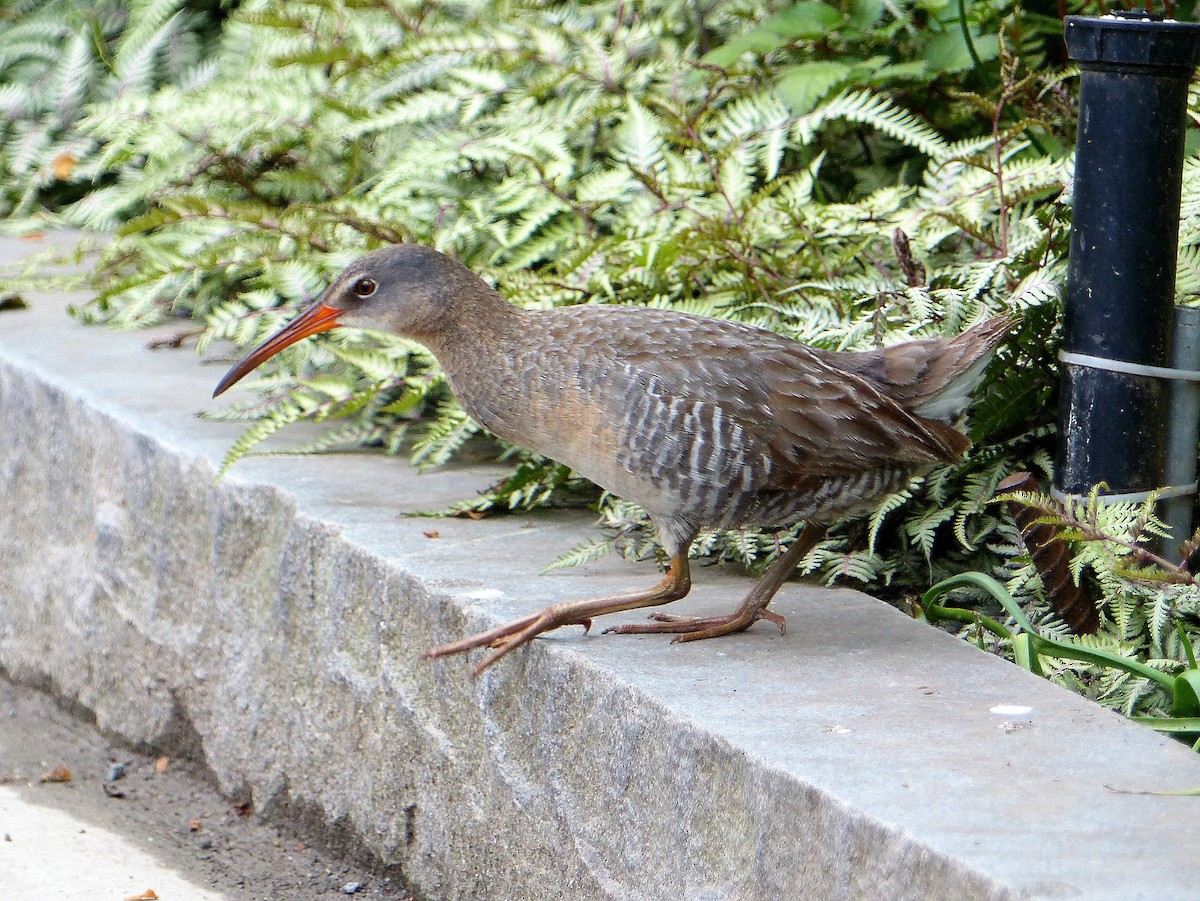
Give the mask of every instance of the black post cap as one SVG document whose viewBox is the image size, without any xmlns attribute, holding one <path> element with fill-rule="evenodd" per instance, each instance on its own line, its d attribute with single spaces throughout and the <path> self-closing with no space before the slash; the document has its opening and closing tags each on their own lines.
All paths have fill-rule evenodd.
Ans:
<svg viewBox="0 0 1200 901">
<path fill-rule="evenodd" d="M 1070 58 L 1081 62 L 1107 64 L 1192 69 L 1200 62 L 1200 23 L 1182 22 L 1148 14 L 1145 10 L 1132 10 L 1099 17 L 1069 16 L 1065 18 L 1065 38 Z"/>
</svg>

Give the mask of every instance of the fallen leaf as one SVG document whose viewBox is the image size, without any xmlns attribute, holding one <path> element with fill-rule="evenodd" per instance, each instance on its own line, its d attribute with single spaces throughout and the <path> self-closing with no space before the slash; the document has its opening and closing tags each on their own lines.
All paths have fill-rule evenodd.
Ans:
<svg viewBox="0 0 1200 901">
<path fill-rule="evenodd" d="M 191 819 L 189 822 L 189 830 L 193 832 L 199 831 L 201 827 L 200 821 L 196 819 Z"/>
<path fill-rule="evenodd" d="M 1135 790 L 1119 788 L 1105 783 L 1105 788 L 1115 793 L 1133 795 L 1160 796 L 1200 796 L 1200 788 L 1196 788 L 1172 790 Z"/>
<path fill-rule="evenodd" d="M 45 235 L 43 231 L 32 231 L 19 236 L 19 240 L 28 241 L 39 241 L 44 239 Z"/>
<path fill-rule="evenodd" d="M 252 804 L 249 802 L 245 802 L 240 804 L 235 805 L 233 809 L 241 817 L 249 816 L 252 810 Z"/>
<path fill-rule="evenodd" d="M 156 774 L 162 774 L 167 771 L 169 764 L 169 757 L 165 756 L 161 756 L 156 760 L 155 767 Z"/>
<path fill-rule="evenodd" d="M 425 537 L 431 539 L 435 539 L 439 537 L 439 532 L 436 530 L 428 530 L 423 533 Z"/>
<path fill-rule="evenodd" d="M 159 897 L 153 889 L 148 889 L 140 894 L 127 897 L 124 901 L 156 901 Z"/>
<path fill-rule="evenodd" d="M 39 783 L 64 783 L 72 781 L 73 776 L 69 768 L 65 764 L 61 764 L 39 776 Z"/>
<path fill-rule="evenodd" d="M 188 339 L 198 336 L 203 333 L 204 329 L 197 329 L 193 330 L 183 330 L 171 335 L 161 337 L 149 340 L 145 345 L 147 349 L 154 350 L 165 348 L 172 348 L 177 349 L 181 348 Z"/>
<path fill-rule="evenodd" d="M 54 158 L 51 163 L 56 179 L 63 180 L 69 178 L 79 161 L 70 153 L 64 151 Z"/>
</svg>

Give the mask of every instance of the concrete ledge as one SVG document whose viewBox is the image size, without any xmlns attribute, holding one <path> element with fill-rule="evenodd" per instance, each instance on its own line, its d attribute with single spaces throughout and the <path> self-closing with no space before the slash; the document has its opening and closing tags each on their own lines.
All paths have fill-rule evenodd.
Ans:
<svg viewBox="0 0 1200 901">
<path fill-rule="evenodd" d="M 260 811 L 302 810 L 404 874 L 426 898 L 878 899 L 1179 898 L 1194 893 L 1194 843 L 1182 825 L 1193 817 L 1194 799 L 1120 794 L 1106 788 L 1173 789 L 1200 786 L 1200 757 L 859 593 L 788 584 L 775 605 L 792 626 L 783 638 L 765 626 L 719 641 L 672 646 L 662 637 L 555 634 L 471 681 L 464 660 L 422 661 L 428 646 L 552 602 L 621 590 L 655 580 L 654 567 L 615 560 L 543 578 L 536 571 L 588 533 L 588 517 L 559 515 L 431 522 L 397 516 L 471 495 L 495 473 L 466 467 L 420 476 L 398 461 L 360 455 L 250 460 L 214 485 L 215 465 L 239 429 L 195 420 L 220 372 L 186 352 L 144 350 L 147 336 L 84 328 L 65 316 L 63 296 L 44 295 L 28 311 L 0 312 L 0 667 L 91 712 L 101 727 L 135 744 L 185 746 L 203 757 L 225 792 L 250 792 Z M 748 580 L 707 568 L 681 610 L 725 610 L 745 592 Z M 0 240 L 0 264 L 38 247 Z M 999 703 L 1033 708 L 1015 721 L 990 712 Z"/>
</svg>

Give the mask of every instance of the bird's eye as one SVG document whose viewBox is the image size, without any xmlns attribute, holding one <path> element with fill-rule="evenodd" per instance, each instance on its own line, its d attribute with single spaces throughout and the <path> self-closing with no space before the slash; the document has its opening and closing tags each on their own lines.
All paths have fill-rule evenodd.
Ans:
<svg viewBox="0 0 1200 901">
<path fill-rule="evenodd" d="M 366 298 L 372 296 L 377 290 L 377 283 L 372 279 L 363 276 L 353 283 L 353 290 L 357 297 L 362 298 Z"/>
</svg>

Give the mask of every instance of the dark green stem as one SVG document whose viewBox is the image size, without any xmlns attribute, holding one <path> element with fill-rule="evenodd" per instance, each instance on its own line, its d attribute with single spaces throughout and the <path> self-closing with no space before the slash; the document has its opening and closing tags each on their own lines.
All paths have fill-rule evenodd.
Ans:
<svg viewBox="0 0 1200 901">
<path fill-rule="evenodd" d="M 977 52 L 972 39 L 967 22 L 965 7 L 965 0 L 957 0 L 960 26 L 965 43 L 976 70 L 981 75 L 983 75 L 983 64 Z"/>
</svg>

